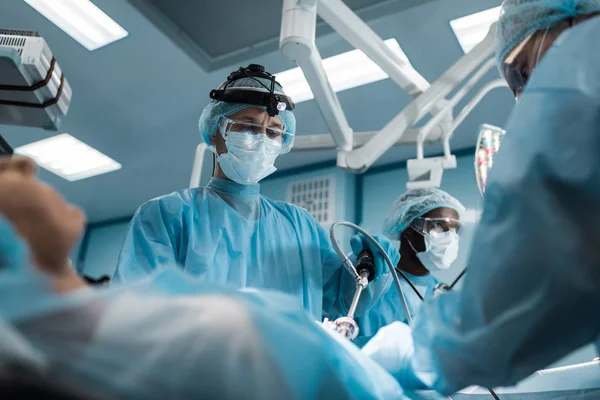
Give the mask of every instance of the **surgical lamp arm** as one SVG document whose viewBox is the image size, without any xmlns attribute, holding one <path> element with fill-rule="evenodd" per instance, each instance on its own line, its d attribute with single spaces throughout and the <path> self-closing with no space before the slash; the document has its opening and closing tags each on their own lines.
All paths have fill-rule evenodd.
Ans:
<svg viewBox="0 0 600 400">
<path fill-rule="evenodd" d="M 323 66 L 321 57 L 315 44 L 315 36 L 317 12 L 317 0 L 284 0 L 280 44 L 280 50 L 287 58 L 297 63 L 301 68 L 338 148 L 344 151 L 349 151 L 353 148 L 352 139 L 352 131 L 344 114 L 336 94 L 332 88 Z"/>
<path fill-rule="evenodd" d="M 426 91 L 409 105 L 368 142 L 362 147 L 345 154 L 338 158 L 339 163 L 344 167 L 354 172 L 360 173 L 366 170 L 400 139 L 405 133 L 428 113 L 461 83 L 493 53 L 495 39 L 494 35 L 495 29 L 494 23 L 485 39 L 470 52 L 462 58 L 445 73 Z"/>
<path fill-rule="evenodd" d="M 318 15 L 326 22 L 349 43 L 354 47 L 362 51 L 382 69 L 389 77 L 412 97 L 417 97 L 430 87 L 430 83 L 411 66 L 407 59 L 403 59 L 389 49 L 381 38 L 341 0 L 319 0 L 317 9 Z"/>
<path fill-rule="evenodd" d="M 505 80 L 501 79 L 498 79 L 486 84 L 466 106 L 465 106 L 454 120 L 450 129 L 445 134 L 443 140 L 444 150 L 444 154 L 448 156 L 451 152 L 450 147 L 450 140 L 453 134 L 458 127 L 482 100 L 488 93 L 497 88 L 508 86 Z"/>
<path fill-rule="evenodd" d="M 433 129 L 441 122 L 443 117 L 448 114 L 452 116 L 452 110 L 472 89 L 484 76 L 489 71 L 495 66 L 495 59 L 489 58 L 457 92 L 447 104 L 444 110 L 433 117 L 420 131 L 417 140 L 417 159 L 424 159 L 424 152 L 423 145 L 427 137 Z M 444 155 L 448 157 L 452 154 L 449 153 Z"/>
<path fill-rule="evenodd" d="M 212 157 L 213 153 L 206 144 L 202 142 L 197 147 L 195 151 L 191 177 L 190 178 L 190 188 L 195 188 L 200 186 L 203 174 L 203 172 L 206 173 L 205 167 L 204 163 L 207 158 L 206 156 Z M 210 171 L 211 176 L 213 171 Z"/>
</svg>

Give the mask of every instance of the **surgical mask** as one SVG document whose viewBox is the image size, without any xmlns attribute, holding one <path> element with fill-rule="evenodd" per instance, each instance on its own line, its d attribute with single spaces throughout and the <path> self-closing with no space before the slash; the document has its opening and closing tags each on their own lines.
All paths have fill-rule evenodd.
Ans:
<svg viewBox="0 0 600 400">
<path fill-rule="evenodd" d="M 228 151 L 217 158 L 217 161 L 227 177 L 235 182 L 245 185 L 255 184 L 277 170 L 274 166 L 274 162 L 278 155 L 281 148 L 281 143 L 270 139 L 264 135 L 245 132 L 228 132 L 225 142 Z"/>
<path fill-rule="evenodd" d="M 409 241 L 409 243 L 421 262 L 429 271 L 442 270 L 448 269 L 456 259 L 458 255 L 459 245 L 459 236 L 454 230 L 450 230 L 443 232 L 432 231 L 428 233 L 422 233 L 417 230 L 415 230 L 424 236 L 426 250 L 423 252 L 417 252 Z"/>
</svg>

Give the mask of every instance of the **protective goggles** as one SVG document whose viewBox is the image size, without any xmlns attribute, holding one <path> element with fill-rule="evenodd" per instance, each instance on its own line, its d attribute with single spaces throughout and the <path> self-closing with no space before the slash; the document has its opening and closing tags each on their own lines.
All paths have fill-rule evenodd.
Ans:
<svg viewBox="0 0 600 400">
<path fill-rule="evenodd" d="M 528 81 L 534 69 L 540 61 L 542 54 L 542 50 L 548 34 L 552 28 L 548 28 L 543 31 L 535 31 L 530 34 L 517 46 L 507 55 L 502 65 L 502 73 L 510 89 L 518 100 Z M 536 57 L 535 64 L 529 66 L 531 63 L 526 59 L 527 54 L 523 54 L 526 47 L 535 35 L 543 32 L 543 37 L 538 46 L 536 53 Z M 568 18 L 562 22 L 564 29 L 570 29 L 574 24 L 574 18 Z M 556 26 L 552 29 L 558 28 Z"/>
<path fill-rule="evenodd" d="M 462 223 L 458 220 L 450 218 L 437 218 L 417 217 L 411 225 L 414 229 L 423 234 L 431 233 L 434 232 L 438 233 L 442 233 L 450 231 L 454 231 L 455 233 L 460 234 L 462 229 Z"/>
<path fill-rule="evenodd" d="M 528 82 L 531 72 L 526 62 L 522 58 L 522 54 L 523 50 L 533 37 L 536 32 L 534 32 L 529 35 L 517 46 L 509 53 L 502 65 L 502 73 L 511 91 L 512 91 L 516 98 L 518 98 Z"/>
<path fill-rule="evenodd" d="M 222 117 L 219 122 L 219 129 L 224 139 L 228 137 L 231 132 L 245 133 L 251 135 L 262 135 L 269 145 L 268 147 L 272 152 L 276 150 L 280 154 L 287 154 L 291 149 L 294 142 L 294 135 L 279 128 L 251 122 L 234 120 L 224 117 Z"/>
</svg>

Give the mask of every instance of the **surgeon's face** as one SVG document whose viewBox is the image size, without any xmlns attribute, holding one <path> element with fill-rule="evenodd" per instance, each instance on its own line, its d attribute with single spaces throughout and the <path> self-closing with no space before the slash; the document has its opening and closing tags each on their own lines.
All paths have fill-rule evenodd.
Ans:
<svg viewBox="0 0 600 400">
<path fill-rule="evenodd" d="M 507 56 L 503 65 L 502 70 L 503 75 L 516 99 L 519 99 L 533 71 L 537 65 L 542 59 L 560 33 L 564 30 L 553 29 L 549 31 L 539 31 L 534 33 L 528 37 L 511 52 Z"/>
<path fill-rule="evenodd" d="M 425 243 L 424 236 L 414 229 L 410 228 L 405 230 L 402 234 L 402 240 L 408 239 L 413 246 L 417 252 L 422 252 L 426 251 L 426 247 Z M 435 209 L 427 213 L 422 216 L 424 218 L 429 218 L 434 219 L 438 218 L 454 220 L 458 221 L 459 217 L 458 213 L 454 210 L 450 208 L 443 207 L 441 208 Z M 417 255 L 413 253 L 414 260 L 418 260 Z M 453 226 L 444 227 L 448 229 L 453 229 Z"/>
<path fill-rule="evenodd" d="M 507 82 L 516 99 L 519 99 L 533 71 L 556 40 L 564 31 L 574 26 L 591 18 L 598 17 L 600 13 L 593 13 L 563 20 L 549 30 L 538 31 L 529 36 L 525 39 L 510 52 L 503 61 L 502 70 L 503 75 Z"/>
<path fill-rule="evenodd" d="M 260 108 L 252 107 L 243 109 L 232 115 L 228 116 L 228 118 L 235 121 L 248 122 L 254 124 L 264 125 L 265 129 L 261 132 L 257 133 L 267 134 L 267 127 L 275 128 L 283 130 L 284 126 L 281 120 L 278 116 L 270 117 L 266 111 Z M 225 145 L 225 140 L 219 133 L 212 136 L 211 142 L 216 148 L 218 156 L 228 151 Z"/>
<path fill-rule="evenodd" d="M 23 157 L 0 157 L 0 213 L 8 219 L 14 226 L 16 230 L 28 243 L 33 257 L 33 262 L 42 269 L 54 274 L 59 274 L 68 262 L 68 256 L 84 229 L 85 217 L 81 210 L 74 206 L 69 204 L 52 188 L 36 179 L 35 175 L 36 167 L 31 159 Z"/>
</svg>

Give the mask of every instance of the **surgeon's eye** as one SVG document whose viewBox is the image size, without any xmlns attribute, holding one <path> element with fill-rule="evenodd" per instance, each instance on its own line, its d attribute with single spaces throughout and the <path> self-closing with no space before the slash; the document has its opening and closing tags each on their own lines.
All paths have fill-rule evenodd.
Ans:
<svg viewBox="0 0 600 400">
<path fill-rule="evenodd" d="M 443 233 L 444 232 L 448 231 L 447 227 L 445 226 L 441 223 L 436 221 L 432 221 L 429 225 L 429 232 Z"/>
<path fill-rule="evenodd" d="M 453 231 L 460 234 L 461 225 L 459 221 L 451 220 L 433 220 L 429 221 L 428 228 L 429 232 L 444 233 L 444 232 Z"/>
<path fill-rule="evenodd" d="M 266 130 L 266 134 L 269 139 L 281 142 L 283 137 L 283 133 L 281 130 L 274 128 L 267 128 Z"/>
</svg>

